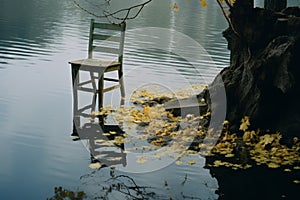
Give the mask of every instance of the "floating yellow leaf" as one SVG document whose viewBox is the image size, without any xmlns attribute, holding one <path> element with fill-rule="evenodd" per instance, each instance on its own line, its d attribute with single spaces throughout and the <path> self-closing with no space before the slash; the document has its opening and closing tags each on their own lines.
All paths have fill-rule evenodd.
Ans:
<svg viewBox="0 0 300 200">
<path fill-rule="evenodd" d="M 207 0 L 200 0 L 200 5 L 203 7 L 207 7 L 208 5 L 209 4 L 205 1 Z"/>
<path fill-rule="evenodd" d="M 175 10 L 177 13 L 179 11 L 179 7 L 177 3 L 171 3 L 170 5 L 171 9 Z"/>
<path fill-rule="evenodd" d="M 125 142 L 123 137 L 119 136 L 118 136 L 116 137 L 115 137 L 114 141 L 115 143 L 120 145 L 123 144 L 125 143 L 123 142 Z"/>
<path fill-rule="evenodd" d="M 101 168 L 102 165 L 98 162 L 94 163 L 91 163 L 89 166 L 89 168 L 93 169 L 97 169 Z"/>
<path fill-rule="evenodd" d="M 244 116 L 246 117 L 242 118 L 240 128 L 238 129 L 245 131 L 247 130 L 250 125 L 249 117 L 248 116 Z"/>
<path fill-rule="evenodd" d="M 229 158 L 230 157 L 234 157 L 234 154 L 227 154 L 224 156 Z"/>
<path fill-rule="evenodd" d="M 297 184 L 299 184 L 300 182 L 300 180 L 294 180 L 293 182 Z"/>
<path fill-rule="evenodd" d="M 247 169 L 252 167 L 252 165 L 247 164 L 242 168 Z"/>
<path fill-rule="evenodd" d="M 269 163 L 268 166 L 270 168 L 277 168 L 281 167 L 277 164 L 272 162 L 273 163 Z"/>
<path fill-rule="evenodd" d="M 274 140 L 274 137 L 273 137 L 269 134 L 267 134 L 260 137 L 260 143 L 264 148 L 267 144 L 271 144 Z"/>
<path fill-rule="evenodd" d="M 187 164 L 192 165 L 196 164 L 197 163 L 193 160 L 189 160 L 188 162 L 187 160 Z"/>
<path fill-rule="evenodd" d="M 146 161 L 142 156 L 138 156 L 136 162 L 141 164 L 146 162 Z"/>
<path fill-rule="evenodd" d="M 100 139 L 96 139 L 95 142 L 97 143 L 101 143 L 106 142 L 106 140 Z"/>
<path fill-rule="evenodd" d="M 165 144 L 165 140 L 164 142 L 163 138 L 159 138 L 159 139 L 152 141 L 151 144 L 155 146 L 164 146 Z"/>
<path fill-rule="evenodd" d="M 179 160 L 175 162 L 177 166 L 178 165 L 182 165 L 183 163 L 183 162 Z"/>
<path fill-rule="evenodd" d="M 229 123 L 228 119 L 227 121 L 226 119 L 223 123 L 223 125 L 228 125 Z"/>
<path fill-rule="evenodd" d="M 214 166 L 219 166 L 223 165 L 222 161 L 219 160 L 215 160 L 214 162 Z"/>
<path fill-rule="evenodd" d="M 253 143 L 257 138 L 258 137 L 255 131 L 245 131 L 243 136 L 243 140 L 245 143 L 249 145 L 249 143 L 250 145 L 252 141 Z"/>
<path fill-rule="evenodd" d="M 150 115 L 150 107 L 149 106 L 145 106 L 143 109 L 143 114 L 149 117 Z"/>
</svg>

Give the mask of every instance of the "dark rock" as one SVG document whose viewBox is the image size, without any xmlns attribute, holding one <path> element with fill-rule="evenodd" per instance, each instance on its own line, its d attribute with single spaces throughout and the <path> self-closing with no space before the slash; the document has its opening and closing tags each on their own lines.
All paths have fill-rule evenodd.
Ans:
<svg viewBox="0 0 300 200">
<path fill-rule="evenodd" d="M 208 107 L 207 103 L 203 102 L 201 102 L 201 100 L 200 96 L 192 96 L 192 97 L 181 99 L 176 99 L 165 103 L 165 106 L 164 106 L 166 110 L 172 112 L 174 116 L 180 116 L 184 117 L 189 114 L 191 114 L 195 116 L 203 115 L 204 114 L 208 111 Z"/>
<path fill-rule="evenodd" d="M 149 106 L 151 107 L 159 104 L 163 104 L 171 100 L 172 100 L 172 98 L 164 96 L 160 97 L 156 97 L 151 99 L 142 99 L 145 101 L 141 104 L 145 106 Z M 140 102 L 132 102 L 135 104 L 140 104 Z"/>
</svg>

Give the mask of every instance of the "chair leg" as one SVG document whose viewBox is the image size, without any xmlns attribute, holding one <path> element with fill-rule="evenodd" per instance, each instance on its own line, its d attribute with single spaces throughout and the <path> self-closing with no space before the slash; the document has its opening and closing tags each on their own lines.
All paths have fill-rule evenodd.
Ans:
<svg viewBox="0 0 300 200">
<path fill-rule="evenodd" d="M 73 129 L 76 125 L 76 127 L 80 127 L 80 117 L 78 111 L 79 113 L 78 102 L 78 92 L 77 88 L 79 83 L 79 66 L 75 65 L 72 65 L 72 79 L 73 97 L 73 120 L 74 124 L 73 125 Z"/>
<path fill-rule="evenodd" d="M 72 82 L 73 94 L 74 104 L 73 102 L 74 110 L 75 111 L 79 110 L 78 109 L 78 93 L 77 89 L 79 82 L 79 69 L 76 65 L 72 65 Z"/>
<path fill-rule="evenodd" d="M 78 119 L 74 118 L 73 119 L 73 129 L 71 135 L 72 136 L 79 136 L 76 125 L 77 124 L 76 120 Z"/>
<path fill-rule="evenodd" d="M 93 73 L 94 72 L 90 72 L 90 76 L 92 81 L 92 87 L 94 91 L 94 93 L 92 99 L 92 104 L 91 113 L 95 111 L 96 109 L 97 92 L 96 79 Z"/>
<path fill-rule="evenodd" d="M 120 87 L 121 97 L 121 105 L 124 105 L 125 99 L 125 90 L 124 81 L 123 74 L 122 70 L 118 70 L 118 74 Z"/>
<path fill-rule="evenodd" d="M 103 99 L 104 93 L 103 95 L 104 85 L 104 75 L 101 71 L 99 74 L 98 87 L 98 92 L 97 90 L 98 96 L 98 111 L 100 111 L 103 107 Z"/>
</svg>

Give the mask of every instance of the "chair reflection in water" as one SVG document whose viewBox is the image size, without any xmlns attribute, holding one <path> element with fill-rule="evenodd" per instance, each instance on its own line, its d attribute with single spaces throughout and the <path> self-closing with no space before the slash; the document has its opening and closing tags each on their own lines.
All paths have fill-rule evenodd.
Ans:
<svg viewBox="0 0 300 200">
<path fill-rule="evenodd" d="M 126 158 L 126 153 L 124 153 L 124 143 L 111 143 L 111 141 L 118 137 L 124 138 L 123 134 L 126 133 L 117 125 L 108 125 L 100 124 L 93 122 L 83 123 L 83 126 L 79 127 L 74 126 L 72 135 L 77 135 L 79 140 L 86 141 L 89 149 L 92 163 L 100 162 L 102 166 L 109 166 L 122 164 L 125 167 L 127 163 Z M 80 120 L 78 116 L 74 116 L 74 120 Z M 105 134 L 114 132 L 106 137 Z M 76 124 L 76 122 L 73 123 Z"/>
<path fill-rule="evenodd" d="M 123 153 L 124 148 L 124 144 L 118 144 L 114 145 L 122 151 L 117 153 L 117 152 L 110 150 L 111 146 L 95 142 L 98 140 L 111 140 L 118 136 L 122 136 L 124 132 L 122 130 L 118 125 L 106 125 L 104 122 L 104 116 L 97 115 L 98 122 L 95 122 L 95 116 L 91 115 L 96 111 L 101 111 L 104 105 L 104 93 L 120 88 L 121 98 L 121 105 L 124 104 L 125 92 L 123 78 L 123 53 L 126 23 L 116 24 L 98 23 L 91 19 L 88 51 L 88 58 L 69 62 L 71 64 L 73 91 L 73 131 L 72 135 L 76 135 L 82 140 L 88 140 L 92 159 L 92 163 L 97 159 L 107 165 L 117 164 L 118 163 L 126 165 L 126 154 Z M 91 98 L 91 104 L 80 107 L 80 100 L 79 96 L 90 94 Z M 81 121 L 90 117 L 90 122 L 83 124 Z M 115 134 L 107 137 L 102 134 L 110 132 Z M 112 77 L 113 75 L 118 78 Z"/>
</svg>

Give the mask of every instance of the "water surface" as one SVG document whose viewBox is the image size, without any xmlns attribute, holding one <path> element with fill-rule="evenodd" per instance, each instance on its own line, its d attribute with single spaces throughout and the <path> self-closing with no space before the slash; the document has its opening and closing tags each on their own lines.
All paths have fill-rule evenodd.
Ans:
<svg viewBox="0 0 300 200">
<path fill-rule="evenodd" d="M 43 199 L 53 196 L 53 188 L 59 186 L 73 190 L 84 190 L 96 196 L 103 194 L 95 192 L 96 183 L 103 184 L 105 180 L 109 178 L 109 169 L 104 169 L 96 173 L 87 167 L 91 162 L 89 153 L 80 141 L 74 142 L 69 137 L 72 130 L 72 91 L 70 67 L 68 61 L 86 57 L 90 15 L 77 8 L 71 0 L 1 0 L 0 15 L 0 115 L 0 158 L 1 162 L 0 173 L 0 191 L 1 199 Z M 139 48 L 136 44 L 137 39 L 133 31 L 126 36 L 126 43 L 124 57 L 124 69 L 127 75 L 126 83 L 128 87 L 138 87 L 144 78 L 159 80 L 165 79 L 164 84 L 174 85 L 179 88 L 195 82 L 209 83 L 221 69 L 228 65 L 229 55 L 226 42 L 222 35 L 222 31 L 227 27 L 226 23 L 216 3 L 211 2 L 208 8 L 201 8 L 197 0 L 187 4 L 185 1 L 177 1 L 180 7 L 180 12 L 171 11 L 169 1 L 156 0 L 146 7 L 138 18 L 128 22 L 128 32 L 137 28 L 155 27 L 167 29 L 173 29 L 193 39 L 204 48 L 211 58 L 194 63 L 201 70 L 196 73 L 191 65 L 180 58 L 169 53 L 158 51 L 148 51 Z M 219 183 L 203 167 L 205 160 L 200 157 L 196 157 L 197 164 L 190 167 L 182 167 L 172 164 L 166 168 L 154 172 L 142 174 L 126 174 L 135 179 L 138 184 L 155 186 L 154 191 L 163 199 L 168 199 L 171 194 L 177 199 L 181 199 L 183 195 L 206 199 L 214 199 L 219 196 L 215 193 Z M 147 67 L 146 73 L 141 76 L 136 73 Z M 97 177 L 88 176 L 80 181 L 80 177 L 87 174 L 93 174 Z M 188 183 L 183 187 L 181 183 L 185 180 L 188 176 Z M 118 199 L 118 195 L 114 194 L 111 199 Z M 164 185 L 167 180 L 169 187 L 158 186 Z M 170 52 L 175 51 L 170 44 Z M 110 102 L 111 98 L 107 98 L 105 102 Z M 178 81 L 178 77 L 186 81 Z"/>
</svg>

